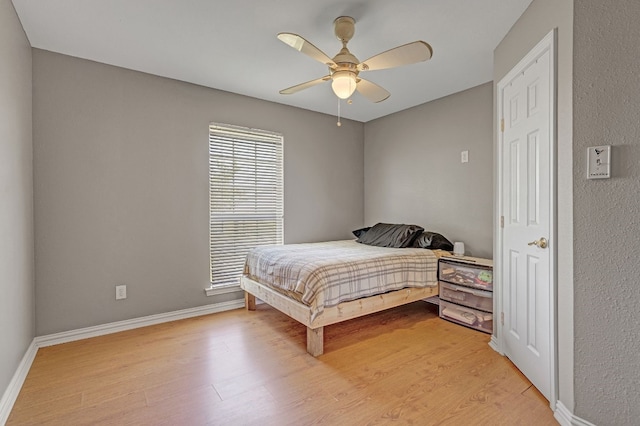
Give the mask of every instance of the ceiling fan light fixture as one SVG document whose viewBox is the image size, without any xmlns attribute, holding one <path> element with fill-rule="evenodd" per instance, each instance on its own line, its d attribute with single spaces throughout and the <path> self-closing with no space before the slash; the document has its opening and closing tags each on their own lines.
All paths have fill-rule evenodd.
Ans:
<svg viewBox="0 0 640 426">
<path fill-rule="evenodd" d="M 335 71 L 332 76 L 332 88 L 336 96 L 341 99 L 347 99 L 353 94 L 356 89 L 356 76 L 354 72 L 350 71 Z"/>
</svg>

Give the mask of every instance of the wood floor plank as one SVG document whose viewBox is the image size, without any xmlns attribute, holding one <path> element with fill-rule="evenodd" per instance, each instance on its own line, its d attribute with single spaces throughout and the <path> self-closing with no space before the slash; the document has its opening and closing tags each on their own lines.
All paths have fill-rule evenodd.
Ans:
<svg viewBox="0 0 640 426">
<path fill-rule="evenodd" d="M 8 420 L 8 425 L 52 424 L 185 425 L 278 425 L 349 424 L 479 425 L 556 424 L 548 403 L 515 367 L 488 346 L 489 336 L 439 319 L 435 308 L 421 301 L 324 328 L 324 355 L 315 358 L 306 353 L 306 327 L 265 304 L 257 304 L 255 311 L 237 310 L 162 324 L 45 348 L 39 350 Z"/>
</svg>

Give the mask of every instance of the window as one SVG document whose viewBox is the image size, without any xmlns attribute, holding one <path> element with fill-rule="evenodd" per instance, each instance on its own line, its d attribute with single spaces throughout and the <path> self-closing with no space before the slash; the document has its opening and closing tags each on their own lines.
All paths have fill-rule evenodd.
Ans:
<svg viewBox="0 0 640 426">
<path fill-rule="evenodd" d="M 242 274 L 247 252 L 258 245 L 283 243 L 283 140 L 282 135 L 264 131 L 220 124 L 212 123 L 209 130 L 209 175 L 210 207 L 210 276 L 212 287 L 238 285 Z"/>
</svg>

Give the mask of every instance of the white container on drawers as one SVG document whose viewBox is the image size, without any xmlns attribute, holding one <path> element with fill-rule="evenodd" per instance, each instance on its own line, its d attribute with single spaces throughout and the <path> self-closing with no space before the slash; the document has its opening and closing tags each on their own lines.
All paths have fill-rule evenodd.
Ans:
<svg viewBox="0 0 640 426">
<path fill-rule="evenodd" d="M 440 257 L 438 274 L 440 286 L 439 294 L 440 302 L 439 312 L 440 317 L 487 333 L 493 333 L 493 262 L 488 259 L 477 258 L 465 256 Z"/>
</svg>

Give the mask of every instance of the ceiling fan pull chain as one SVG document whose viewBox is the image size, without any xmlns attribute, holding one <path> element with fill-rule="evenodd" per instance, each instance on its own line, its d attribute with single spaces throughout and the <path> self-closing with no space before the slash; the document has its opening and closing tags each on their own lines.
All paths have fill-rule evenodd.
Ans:
<svg viewBox="0 0 640 426">
<path fill-rule="evenodd" d="M 340 98 L 338 98 L 338 112 L 337 117 L 338 121 L 337 122 L 337 126 L 339 127 L 341 126 L 341 122 L 340 118 L 341 110 L 340 111 L 341 105 Z"/>
</svg>

